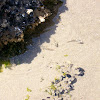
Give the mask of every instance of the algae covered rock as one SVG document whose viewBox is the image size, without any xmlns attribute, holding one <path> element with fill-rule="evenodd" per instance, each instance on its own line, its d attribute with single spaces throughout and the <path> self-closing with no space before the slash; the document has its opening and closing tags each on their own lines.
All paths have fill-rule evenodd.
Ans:
<svg viewBox="0 0 100 100">
<path fill-rule="evenodd" d="M 50 11 L 45 8 L 44 7 L 41 1 L 39 0 L 1 0 L 0 3 L 0 47 L 2 47 L 2 45 L 7 45 L 9 41 L 10 42 L 19 42 L 24 40 L 24 34 L 23 32 L 28 25 L 35 24 L 32 26 L 34 26 L 33 28 L 40 23 L 45 21 L 45 17 L 48 17 L 50 15 Z"/>
<path fill-rule="evenodd" d="M 45 22 L 45 20 L 48 16 L 52 15 L 53 12 L 52 12 L 55 7 L 59 1 L 60 0 L 0 0 L 0 57 L 2 58 L 3 54 L 6 57 L 7 54 L 12 55 L 17 55 L 21 53 L 22 50 L 24 52 L 25 47 L 26 43 L 25 45 L 26 40 L 24 40 L 28 37 L 31 37 L 31 35 L 36 28 L 39 24 Z M 15 54 L 12 53 L 15 52 Z M 21 48 L 21 52 L 20 50 Z"/>
</svg>

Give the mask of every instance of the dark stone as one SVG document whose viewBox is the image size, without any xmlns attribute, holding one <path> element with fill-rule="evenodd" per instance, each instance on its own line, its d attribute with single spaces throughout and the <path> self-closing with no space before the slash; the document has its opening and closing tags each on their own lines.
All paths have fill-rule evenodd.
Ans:
<svg viewBox="0 0 100 100">
<path fill-rule="evenodd" d="M 75 69 L 78 70 L 80 73 L 79 72 L 78 76 L 83 76 L 85 71 L 84 69 L 79 67 L 80 68 Z"/>
<path fill-rule="evenodd" d="M 66 88 L 65 93 L 68 93 L 68 90 Z"/>
<path fill-rule="evenodd" d="M 74 80 L 70 83 L 73 84 L 77 82 L 77 79 L 75 77 Z"/>
<path fill-rule="evenodd" d="M 74 90 L 74 86 L 71 84 L 67 87 L 69 87 L 69 91 L 70 91 Z"/>
<path fill-rule="evenodd" d="M 50 82 L 53 84 L 54 84 L 54 82 Z"/>
<path fill-rule="evenodd" d="M 46 97 L 49 98 L 51 97 Z"/>
<path fill-rule="evenodd" d="M 65 90 L 63 89 L 59 91 L 61 92 L 60 93 L 61 95 L 64 94 Z"/>
<path fill-rule="evenodd" d="M 66 74 L 67 77 L 70 78 L 71 78 L 71 75 L 70 74 Z"/>
<path fill-rule="evenodd" d="M 55 93 L 54 96 L 57 96 L 57 93 Z"/>
<path fill-rule="evenodd" d="M 55 82 L 55 84 L 57 84 L 61 81 L 60 80 L 56 79 Z"/>
<path fill-rule="evenodd" d="M 68 81 L 64 81 L 65 84 L 68 84 Z"/>
</svg>

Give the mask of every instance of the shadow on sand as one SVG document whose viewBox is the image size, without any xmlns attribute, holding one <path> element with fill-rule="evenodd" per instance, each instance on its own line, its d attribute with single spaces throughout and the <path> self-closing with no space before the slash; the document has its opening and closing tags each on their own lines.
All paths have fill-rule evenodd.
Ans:
<svg viewBox="0 0 100 100">
<path fill-rule="evenodd" d="M 33 59 L 34 61 L 34 59 L 37 55 L 37 54 L 41 52 L 41 50 L 40 46 L 45 42 L 49 43 L 50 41 L 50 39 L 49 39 L 51 35 L 55 34 L 55 31 L 57 27 L 57 24 L 60 22 L 56 20 L 59 18 L 59 17 L 61 13 L 63 13 L 69 9 L 66 7 L 67 3 L 67 0 L 61 0 L 63 1 L 63 5 L 61 6 L 55 16 L 54 14 L 50 19 L 46 21 L 46 24 L 45 22 L 43 26 L 42 24 L 43 29 L 47 29 L 46 30 L 41 32 L 42 29 L 38 29 L 38 35 L 40 36 L 36 37 L 33 37 L 31 40 L 31 44 L 27 46 L 27 51 L 24 53 L 20 55 L 13 57 L 9 60 L 11 60 L 11 63 L 18 64 L 26 63 L 30 64 Z M 41 25 L 40 26 L 41 28 Z"/>
</svg>

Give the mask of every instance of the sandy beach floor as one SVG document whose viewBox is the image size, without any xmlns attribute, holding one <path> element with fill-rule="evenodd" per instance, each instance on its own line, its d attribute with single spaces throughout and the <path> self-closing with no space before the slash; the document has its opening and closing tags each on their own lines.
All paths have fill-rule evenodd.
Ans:
<svg viewBox="0 0 100 100">
<path fill-rule="evenodd" d="M 5 69 L 4 72 L 0 73 L 0 100 L 25 100 L 27 95 L 31 96 L 30 97 L 29 100 L 41 100 L 46 98 L 44 97 L 50 96 L 44 91 L 50 84 L 50 83 L 54 78 L 59 76 L 59 73 L 55 70 L 57 65 L 63 65 L 68 62 L 74 64 L 74 66 L 80 67 L 84 69 L 86 74 L 82 77 L 78 77 L 77 81 L 74 85 L 74 89 L 76 89 L 71 92 L 72 95 L 71 100 L 100 100 L 100 26 L 100 1 L 98 0 L 61 0 L 65 3 L 59 9 L 57 16 L 53 19 L 55 23 L 56 24 L 46 29 L 46 32 L 39 36 L 41 37 L 33 38 L 33 44 L 32 44 L 27 47 L 29 49 L 23 54 L 18 56 L 11 59 L 12 62 L 16 62 L 20 64 L 17 65 L 10 68 L 12 69 Z M 29 92 L 27 91 L 27 87 L 33 91 Z M 52 99 L 45 99 L 48 100 L 54 100 Z M 69 55 L 65 57 L 64 55 Z"/>
</svg>

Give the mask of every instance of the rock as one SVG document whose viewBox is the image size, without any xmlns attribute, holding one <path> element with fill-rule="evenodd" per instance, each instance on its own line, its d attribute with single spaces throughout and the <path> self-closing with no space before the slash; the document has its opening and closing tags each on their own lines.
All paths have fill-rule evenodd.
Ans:
<svg viewBox="0 0 100 100">
<path fill-rule="evenodd" d="M 24 53 L 26 49 L 26 45 L 30 44 L 29 43 L 29 38 L 30 40 L 33 36 L 37 36 L 37 30 L 40 31 L 38 30 L 42 31 L 45 27 L 44 25 L 45 24 L 39 25 L 41 23 L 42 23 L 46 20 L 48 16 L 52 15 L 51 20 L 54 17 L 57 12 L 58 9 L 61 5 L 63 3 L 59 1 L 61 0 L 0 0 L 0 54 L 1 52 L 0 56 L 1 60 L 2 58 L 5 59 L 14 56 Z M 10 52 L 4 51 L 7 49 L 9 51 L 11 50 L 13 52 Z M 19 53 L 18 51 L 19 47 L 21 52 Z M 39 28 L 37 28 L 38 24 Z M 59 5 L 56 4 L 60 3 L 59 4 Z M 16 29 L 17 26 L 17 31 Z M 40 26 L 42 26 L 43 25 L 43 27 Z M 14 51 L 13 49 L 14 47 Z"/>
<path fill-rule="evenodd" d="M 65 93 L 68 93 L 68 91 L 69 90 L 65 89 Z"/>
<path fill-rule="evenodd" d="M 64 81 L 65 84 L 68 84 L 68 81 Z"/>
<path fill-rule="evenodd" d="M 74 86 L 71 84 L 69 85 L 68 86 L 68 91 L 70 91 L 74 90 Z"/>
<path fill-rule="evenodd" d="M 39 23 L 46 21 L 45 20 L 45 18 L 51 15 L 50 10 L 46 9 L 43 4 L 40 0 L 1 0 L 0 3 L 0 48 L 4 46 L 2 45 L 6 45 L 11 42 L 11 43 L 14 42 L 19 42 L 24 40 L 24 34 L 25 36 L 24 32 L 27 26 L 32 25 L 33 30 Z"/>
<path fill-rule="evenodd" d="M 60 89 L 60 93 L 61 95 L 64 94 L 65 90 L 64 89 Z"/>
<path fill-rule="evenodd" d="M 74 77 L 72 77 L 71 80 L 71 84 L 73 84 L 77 82 L 77 79 Z"/>
<path fill-rule="evenodd" d="M 49 99 L 50 99 L 50 97 L 46 97 Z"/>
<path fill-rule="evenodd" d="M 59 94 L 55 93 L 54 96 L 57 96 Z"/>
<path fill-rule="evenodd" d="M 65 65 L 61 65 L 62 68 L 66 66 Z"/>
<path fill-rule="evenodd" d="M 67 77 L 70 78 L 71 78 L 71 75 L 70 74 L 66 74 Z"/>
<path fill-rule="evenodd" d="M 58 43 L 55 43 L 55 46 L 58 47 L 59 46 Z"/>
<path fill-rule="evenodd" d="M 26 13 L 29 15 L 31 15 L 29 14 L 33 12 L 33 9 L 27 9 Z M 22 16 L 24 17 L 23 13 Z"/>
<path fill-rule="evenodd" d="M 61 81 L 58 79 L 57 79 L 55 80 L 55 84 L 57 84 Z"/>
<path fill-rule="evenodd" d="M 79 67 L 79 68 L 74 69 L 76 70 L 76 71 L 75 75 L 82 76 L 83 76 L 85 71 L 84 70 L 84 69 Z"/>
<path fill-rule="evenodd" d="M 54 84 L 53 80 L 51 83 L 52 84 Z"/>
</svg>

